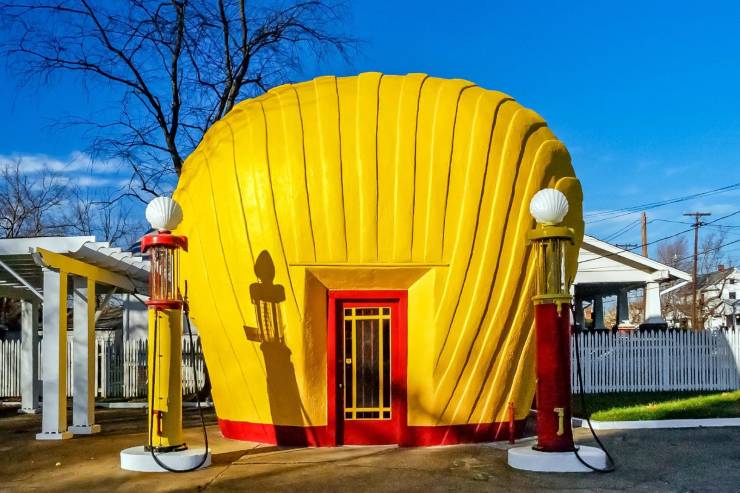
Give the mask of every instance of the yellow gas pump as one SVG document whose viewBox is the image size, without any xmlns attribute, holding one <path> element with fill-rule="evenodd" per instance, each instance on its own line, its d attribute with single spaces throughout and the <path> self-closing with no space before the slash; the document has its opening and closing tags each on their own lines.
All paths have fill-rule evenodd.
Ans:
<svg viewBox="0 0 740 493">
<path fill-rule="evenodd" d="M 163 471 L 182 472 L 210 465 L 210 453 L 203 449 L 189 449 L 184 441 L 182 429 L 182 385 L 181 381 L 183 300 L 179 287 L 179 256 L 181 250 L 188 251 L 187 237 L 174 235 L 171 231 L 182 221 L 182 210 L 175 201 L 167 197 L 157 197 L 146 208 L 146 217 L 155 231 L 144 236 L 141 241 L 141 252 L 150 256 L 149 298 L 146 302 L 149 316 L 148 345 L 148 443 L 144 446 L 130 448 L 121 452 L 121 468 L 129 470 L 150 472 Z"/>
</svg>

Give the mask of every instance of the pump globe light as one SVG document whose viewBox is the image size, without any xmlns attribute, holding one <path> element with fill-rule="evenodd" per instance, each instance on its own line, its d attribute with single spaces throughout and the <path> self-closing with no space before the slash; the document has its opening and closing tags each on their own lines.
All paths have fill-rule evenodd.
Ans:
<svg viewBox="0 0 740 493">
<path fill-rule="evenodd" d="M 147 205 L 145 213 L 146 219 L 150 223 L 151 227 L 157 230 L 166 230 L 171 231 L 179 225 L 183 218 L 183 213 L 179 204 L 170 197 L 161 196 L 154 199 Z"/>
<path fill-rule="evenodd" d="M 556 225 L 563 221 L 569 210 L 569 205 L 566 197 L 561 191 L 551 188 L 546 188 L 537 192 L 532 199 L 529 207 L 530 213 L 534 218 L 538 224 L 549 225 Z"/>
</svg>

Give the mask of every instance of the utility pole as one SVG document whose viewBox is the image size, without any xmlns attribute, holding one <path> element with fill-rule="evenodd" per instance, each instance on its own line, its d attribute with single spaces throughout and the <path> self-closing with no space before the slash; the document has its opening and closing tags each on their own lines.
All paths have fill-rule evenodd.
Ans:
<svg viewBox="0 0 740 493">
<path fill-rule="evenodd" d="M 648 257 L 648 253 L 647 224 L 647 218 L 646 213 L 644 210 L 641 217 L 642 229 L 642 254 L 644 257 Z"/>
<path fill-rule="evenodd" d="M 698 258 L 698 249 L 699 229 L 702 224 L 701 217 L 711 215 L 711 213 L 701 212 L 692 212 L 682 214 L 686 216 L 694 217 L 694 252 L 693 256 L 692 283 L 692 328 L 695 330 L 699 330 L 699 323 L 697 309 L 697 292 Z"/>
<path fill-rule="evenodd" d="M 642 256 L 646 258 L 648 257 L 648 248 L 647 225 L 647 216 L 644 210 L 641 215 L 641 226 L 642 252 Z M 642 302 L 643 314 L 643 320 L 647 319 L 646 315 L 647 301 L 647 292 L 646 287 L 643 290 Z"/>
</svg>

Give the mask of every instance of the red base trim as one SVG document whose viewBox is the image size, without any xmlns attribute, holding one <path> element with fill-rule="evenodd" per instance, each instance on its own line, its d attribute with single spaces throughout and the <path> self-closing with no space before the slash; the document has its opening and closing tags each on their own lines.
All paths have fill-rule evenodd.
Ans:
<svg viewBox="0 0 740 493">
<path fill-rule="evenodd" d="M 423 446 L 448 445 L 508 440 L 510 436 L 510 424 L 505 421 L 500 423 L 474 424 L 439 426 L 409 426 L 403 445 L 410 446 Z M 515 438 L 522 437 L 525 425 L 525 420 L 515 421 Z"/>
<path fill-rule="evenodd" d="M 223 435 L 227 438 L 239 440 L 287 446 L 306 446 L 317 447 L 336 446 L 331 437 L 326 426 L 305 427 L 297 426 L 279 426 L 227 420 L 219 418 L 218 422 Z M 426 446 L 498 441 L 509 439 L 509 422 L 496 423 L 441 426 L 408 426 L 401 446 Z M 515 438 L 523 436 L 525 420 L 517 420 L 515 424 Z"/>
<path fill-rule="evenodd" d="M 219 426 L 224 437 L 237 440 L 288 446 L 305 446 L 318 447 L 335 446 L 329 439 L 326 426 L 310 427 L 273 425 L 234 421 L 218 418 Z"/>
</svg>

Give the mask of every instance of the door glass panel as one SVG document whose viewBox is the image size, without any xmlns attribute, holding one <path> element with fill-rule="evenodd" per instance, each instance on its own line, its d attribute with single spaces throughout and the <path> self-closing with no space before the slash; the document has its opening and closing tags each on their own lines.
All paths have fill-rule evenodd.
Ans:
<svg viewBox="0 0 740 493">
<path fill-rule="evenodd" d="M 390 308 L 386 307 L 344 308 L 343 332 L 344 370 L 344 393 L 345 419 L 351 420 L 374 419 L 391 419 L 391 368 L 390 364 L 391 332 L 391 321 Z"/>
</svg>

